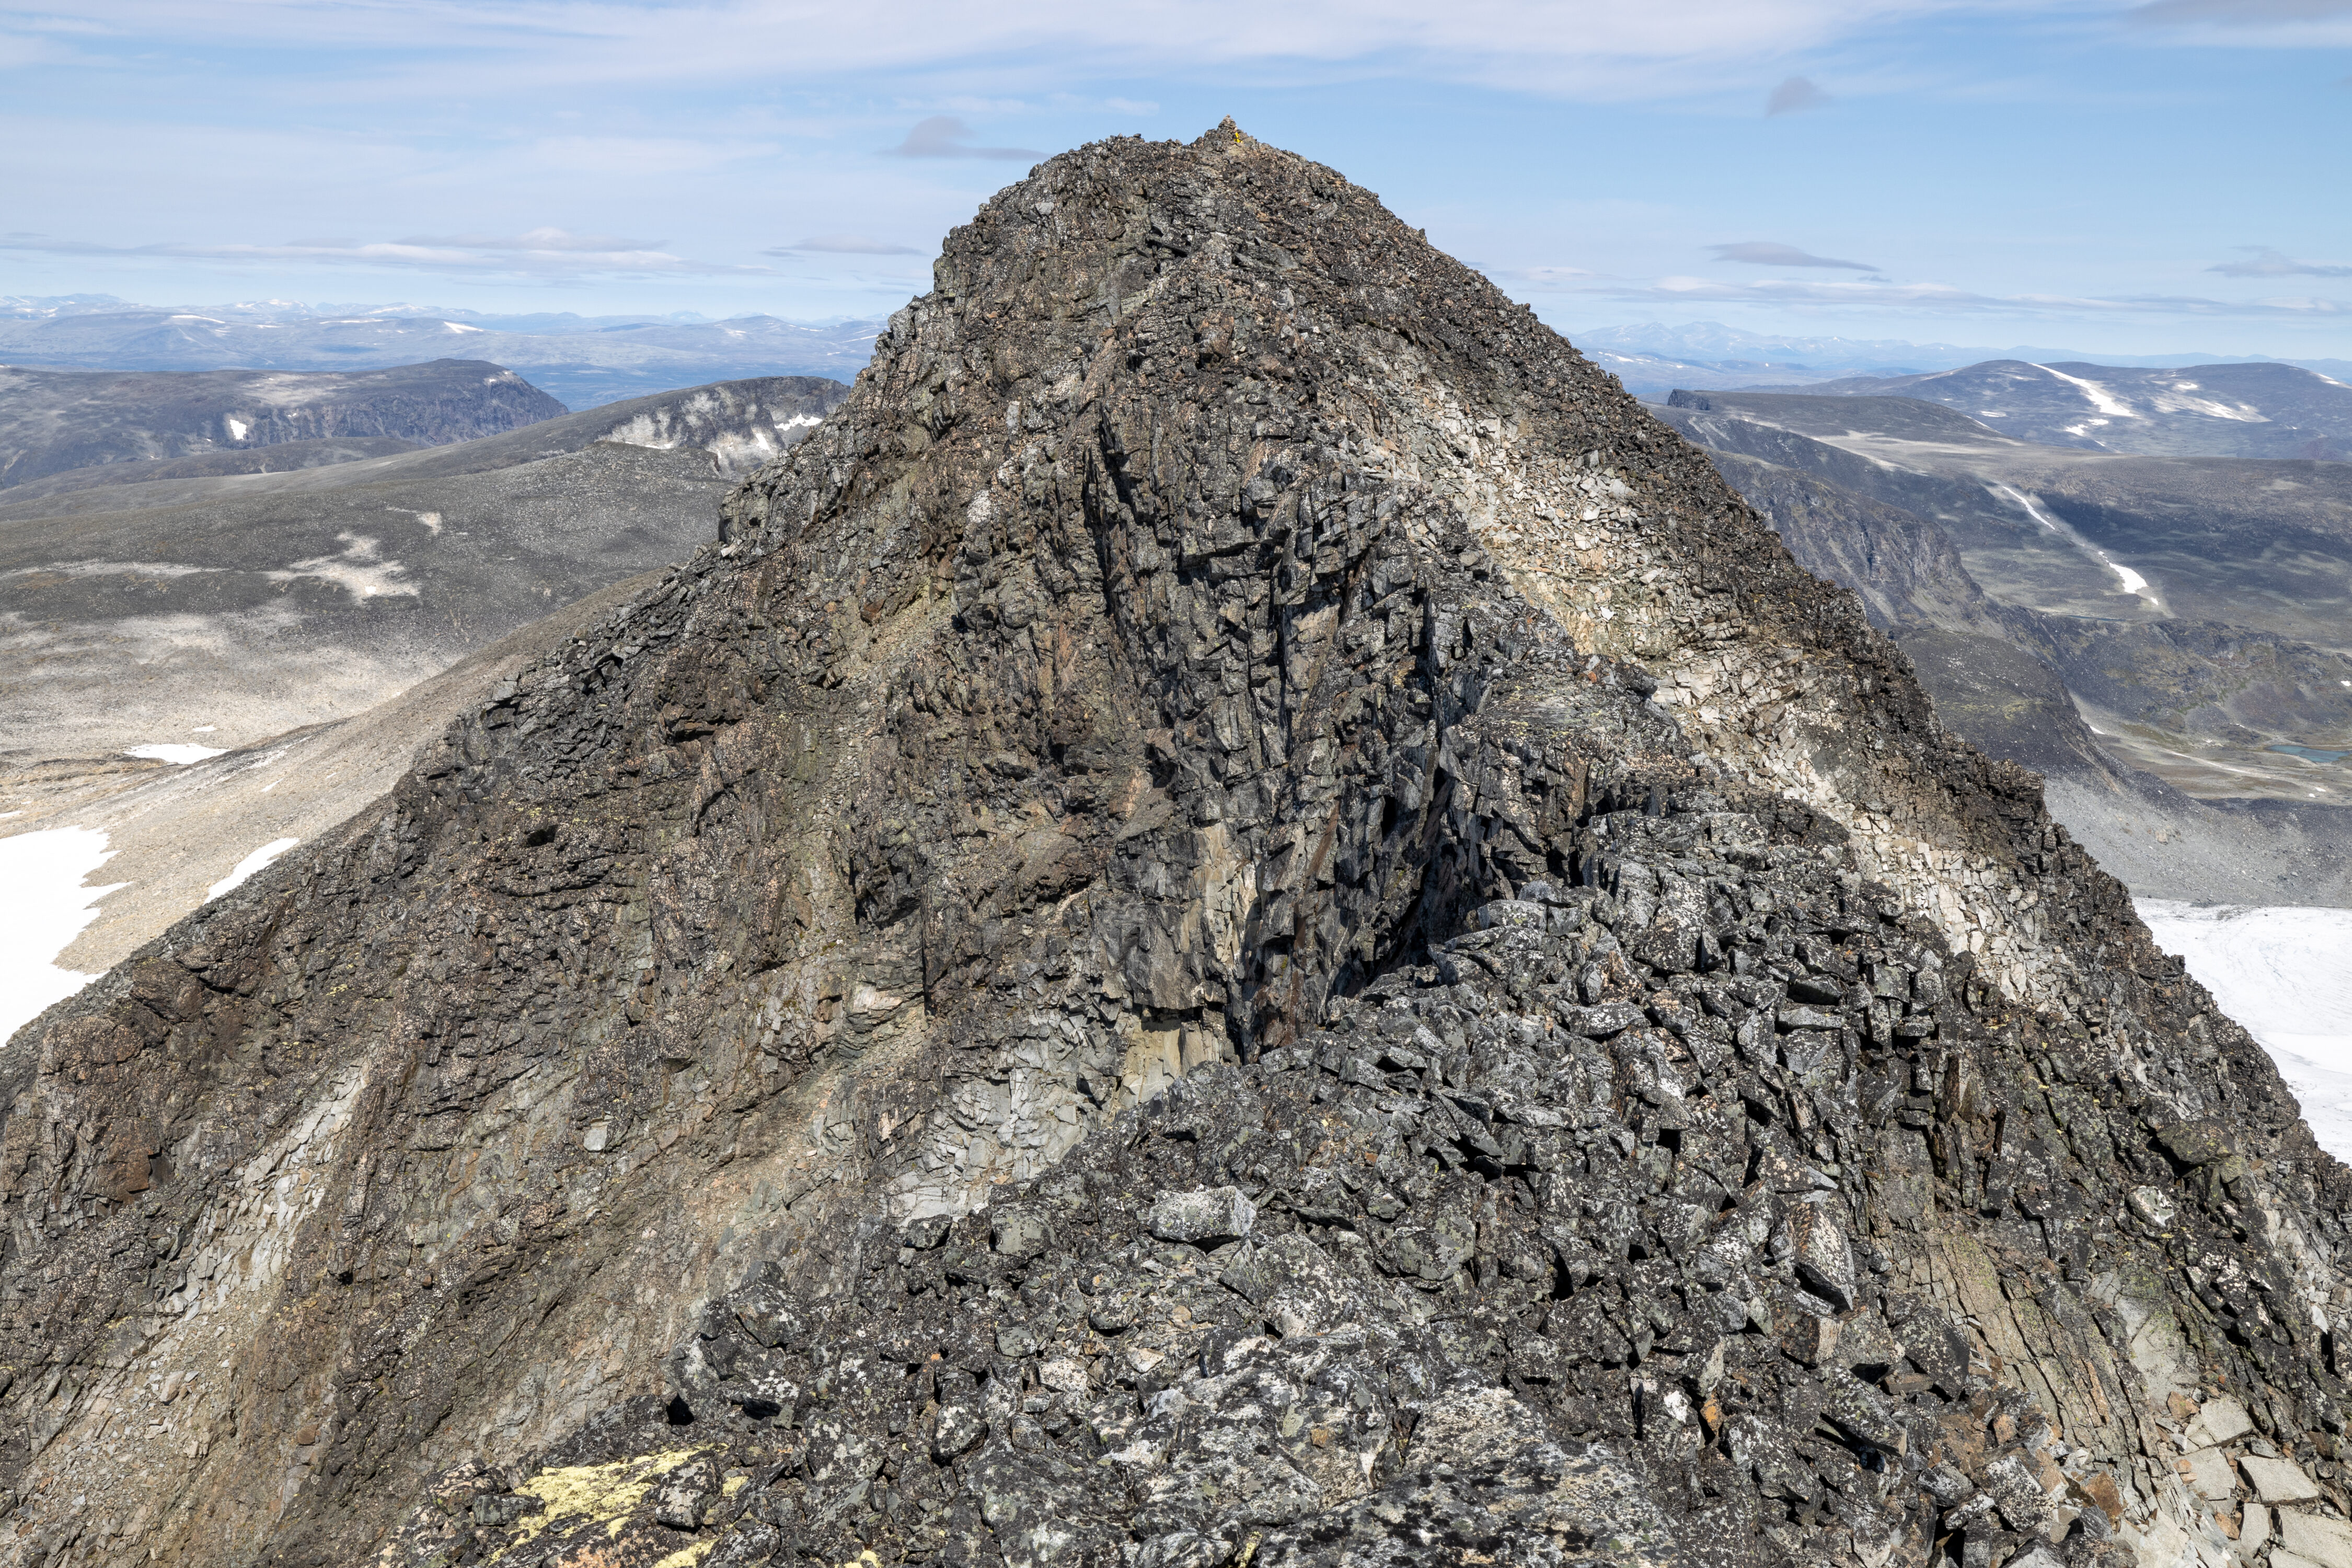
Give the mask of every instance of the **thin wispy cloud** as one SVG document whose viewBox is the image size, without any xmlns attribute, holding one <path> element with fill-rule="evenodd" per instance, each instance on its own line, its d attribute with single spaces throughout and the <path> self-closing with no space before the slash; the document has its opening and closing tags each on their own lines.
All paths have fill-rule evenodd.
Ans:
<svg viewBox="0 0 2352 1568">
<path fill-rule="evenodd" d="M 2352 16 L 2352 0 L 2153 0 L 2126 13 L 2130 20 L 2140 25 L 2211 25 L 2267 27 L 2327 21 Z"/>
<path fill-rule="evenodd" d="M 2352 319 L 2352 300 L 2307 298 L 2235 301 L 2189 296 L 2147 295 L 2097 297 L 2049 294 L 1990 295 L 1937 283 L 1892 283 L 1861 279 L 1844 280 L 1776 279 L 1742 283 L 1706 278 L 1669 277 L 1648 281 L 1604 280 L 1545 284 L 1538 275 L 1559 269 L 1538 268 L 1498 274 L 1525 287 L 1655 306 L 1735 304 L 1814 308 L 1827 307 L 1974 315 L 2111 317 L 2127 315 L 2187 318 L 2237 318 L 2303 321 Z"/>
<path fill-rule="evenodd" d="M 1765 112 L 1767 118 L 1811 110 L 1826 105 L 1832 101 L 1831 96 L 1808 79 L 1801 76 L 1791 76 L 1777 86 L 1768 97 Z"/>
<path fill-rule="evenodd" d="M 914 158 L 1015 160 L 1039 160 L 1046 154 L 1030 149 L 1004 146 L 982 146 L 972 143 L 973 132 L 961 119 L 952 116 L 934 116 L 919 121 L 898 145 L 884 150 L 893 155 Z"/>
<path fill-rule="evenodd" d="M 1272 66 L 1291 76 L 1406 62 L 1416 79 L 1505 86 L 1549 96 L 1620 100 L 1731 87 L 1765 60 L 1790 60 L 1862 34 L 1939 16 L 2007 15 L 2032 8 L 2033 0 L 1684 0 L 1675 5 L 1625 5 L 1619 0 L 1473 0 L 1434 8 L 1418 0 L 1273 0 L 1244 6 L 1100 5 L 1097 0 L 1044 0 L 1013 8 L 882 0 L 857 7 L 784 5 L 767 0 L 688 0 L 675 5 L 610 0 L 511 0 L 490 7 L 429 0 L 396 6 L 253 0 L 233 6 L 198 6 L 177 0 L 84 0 L 76 11 L 125 55 L 182 41 L 208 50 L 330 51 L 357 63 L 327 86 L 307 73 L 289 72 L 278 87 L 289 98 L 325 91 L 346 102 L 355 91 L 463 100 L 490 86 L 508 95 L 542 86 L 576 93 L 597 84 L 832 83 L 846 73 L 870 70 L 897 79 L 946 68 L 964 89 L 983 73 L 992 91 L 1066 91 L 1074 79 L 1129 80 L 1173 71 Z"/>
<path fill-rule="evenodd" d="M 2174 42 L 2189 47 L 2321 49 L 2352 47 L 2352 0 L 2153 0 L 2124 14 L 2125 23 L 2141 38 Z"/>
<path fill-rule="evenodd" d="M 773 247 L 763 254 L 782 257 L 803 253 L 890 256 L 910 256 L 925 254 L 920 248 L 853 234 L 835 234 L 811 237 L 788 245 Z"/>
<path fill-rule="evenodd" d="M 1224 115 L 1362 181 L 1459 254 L 1578 262 L 1536 272 L 1526 287 L 1660 304 L 1705 298 L 1654 280 L 1689 270 L 1754 306 L 1821 319 L 1833 308 L 1771 288 L 1857 286 L 1854 315 L 2008 309 L 2007 297 L 2126 299 L 2195 293 L 2166 242 L 2179 210 L 2145 195 L 2179 178 L 2179 138 L 2193 135 L 2253 211 L 2312 202 L 2311 166 L 2275 153 L 2341 130 L 2343 58 L 2311 51 L 2315 37 L 2352 34 L 2352 0 L 2108 0 L 2053 9 L 2049 0 L 1266 0 L 1244 7 L 1040 0 L 1015 8 L 885 0 L 851 9 L 766 0 L 411 0 L 401 5 L 329 0 L 79 0 L 76 6 L 0 15 L 0 224 L 41 232 L 0 253 L 10 291 L 187 295 L 234 267 L 257 292 L 397 296 L 427 276 L 453 304 L 505 310 L 534 287 L 599 289 L 604 310 L 877 313 L 919 287 L 938 237 L 1045 152 L 1128 132 L 1190 139 Z M 1901 296 L 1849 254 L 1700 249 L 1704 232 L 1872 237 L 1926 224 L 1948 291 Z M 2352 258 L 2323 205 L 2284 258 L 2220 249 L 2206 280 L 2231 294 L 2352 294 L 2326 268 Z M 1718 153 L 1731 119 L 1768 111 L 1792 123 L 1755 128 L 1769 144 L 1838 132 L 1839 156 L 1769 194 Z M 1654 157 L 1562 164 L 1561 140 L 1635 132 L 1594 105 L 1642 104 Z M 2199 77 L 2196 126 L 2180 121 L 2182 49 L 2298 51 L 2274 72 L 2219 68 Z M 2092 182 L 2040 156 L 2048 146 L 2098 144 L 2119 177 Z M 2352 353 L 2352 317 L 2242 346 L 2273 352 L 2291 336 Z M 2062 33 L 2081 46 L 2067 70 L 2045 48 Z M 1999 114 L 1941 115 L 1995 94 Z M 1937 161 L 1936 190 L 1916 191 L 1921 157 Z M 1401 137 L 1392 102 L 1424 106 Z"/>
<path fill-rule="evenodd" d="M 2331 278 L 2352 278 L 2352 265 L 2294 259 L 2273 248 L 2266 247 L 2240 247 L 2250 254 L 2248 259 L 2217 264 L 2205 269 L 2230 277 L 2260 278 L 2303 276 Z"/>
<path fill-rule="evenodd" d="M 635 240 L 613 236 L 576 235 L 553 227 L 539 227 L 513 237 L 474 235 L 405 237 L 398 244 L 430 249 L 455 249 L 498 252 L 535 252 L 608 254 L 639 254 L 658 252 L 663 242 Z"/>
<path fill-rule="evenodd" d="M 461 241 L 362 241 L 315 238 L 276 245 L 162 243 L 133 246 L 112 246 L 82 240 L 13 235 L 0 241 L 0 251 L 128 259 L 161 259 L 281 265 L 290 263 L 341 267 L 366 267 L 474 274 L 500 273 L 527 276 L 638 275 L 718 276 L 771 274 L 772 268 L 707 262 L 650 249 L 596 250 L 553 245 L 531 247 L 516 240 L 473 246 Z"/>
<path fill-rule="evenodd" d="M 1767 266 L 1841 268 L 1870 273 L 1882 270 L 1874 264 L 1816 256 L 1789 245 L 1769 242 L 1743 242 L 1711 246 L 1718 260 Z"/>
</svg>

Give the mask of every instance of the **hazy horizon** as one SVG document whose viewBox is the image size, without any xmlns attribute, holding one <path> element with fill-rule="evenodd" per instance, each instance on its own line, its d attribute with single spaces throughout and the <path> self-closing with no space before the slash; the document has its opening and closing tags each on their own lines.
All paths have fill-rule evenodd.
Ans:
<svg viewBox="0 0 2352 1568">
<path fill-rule="evenodd" d="M 598 314 L 548 309 L 513 312 L 488 312 L 431 301 L 131 300 L 110 295 L 0 296 L 0 320 L 30 312 L 62 315 L 163 311 L 221 312 L 223 321 L 360 318 L 453 319 L 488 323 L 495 331 L 586 334 L 621 322 L 718 326 L 730 321 L 770 319 L 797 327 L 824 329 L 881 324 L 887 312 L 802 320 L 753 310 L 730 319 L 692 310 L 642 310 Z M 1842 359 L 1903 361 L 1921 369 L 1947 368 L 1994 358 L 2055 360 L 2095 358 L 2102 352 L 2071 344 L 1966 344 L 1819 333 L 1754 333 L 1715 321 L 1600 321 L 1574 327 L 1550 323 L 1569 340 L 1702 363 L 1752 360 L 1759 353 L 1794 358 L 1818 349 L 1835 349 Z M 2339 368 L 2348 362 L 2328 355 L 2274 355 L 2257 351 L 2178 346 L 2138 353 L 2111 351 L 2114 363 L 2159 362 L 2179 365 L 2264 361 Z M 9 363 L 9 349 L 0 344 L 0 363 Z"/>
</svg>

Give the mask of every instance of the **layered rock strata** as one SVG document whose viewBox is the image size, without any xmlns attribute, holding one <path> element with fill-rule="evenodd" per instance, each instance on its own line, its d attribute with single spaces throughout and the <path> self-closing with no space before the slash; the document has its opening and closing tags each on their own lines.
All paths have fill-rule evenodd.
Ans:
<svg viewBox="0 0 2352 1568">
<path fill-rule="evenodd" d="M 933 291 L 899 314 L 845 405 L 729 501 L 724 541 L 492 697 L 376 807 L 174 929 L 19 1041 L 7 1119 L 5 1289 L 13 1561 L 583 1564 L 1490 1563 L 2150 1564 L 2339 1552 L 2343 1170 L 2315 1150 L 2266 1059 L 2145 936 L 2121 890 L 2048 820 L 2031 776 L 1954 741 L 1853 596 L 1806 576 L 1706 463 L 1555 336 L 1339 177 L 1225 126 L 1189 146 L 1112 141 L 1050 160 L 949 237 Z"/>
</svg>

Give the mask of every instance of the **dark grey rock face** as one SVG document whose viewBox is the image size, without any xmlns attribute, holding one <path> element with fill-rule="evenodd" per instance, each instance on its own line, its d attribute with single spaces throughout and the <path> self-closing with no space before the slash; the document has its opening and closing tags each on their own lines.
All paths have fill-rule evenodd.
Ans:
<svg viewBox="0 0 2352 1568">
<path fill-rule="evenodd" d="M 190 457 L 282 443 L 371 437 L 435 446 L 506 431 L 566 413 L 566 407 L 512 372 L 482 360 L 440 359 L 426 363 L 351 373 L 76 371 L 0 366 L 0 489 L 89 466 Z"/>
<path fill-rule="evenodd" d="M 2231 1464 L 2259 1440 L 2310 1479 L 2295 1531 L 2334 1523 L 2345 1172 L 2315 1151 L 2264 1057 L 2148 943 L 2120 889 L 2049 822 L 2029 776 L 1955 741 L 1854 598 L 1803 574 L 1708 465 L 1558 340 L 1335 174 L 1226 127 L 1189 146 L 1113 141 L 1054 159 L 982 209 L 824 426 L 730 498 L 725 540 L 489 697 L 383 804 L 184 923 L 27 1034 L 1 1141 L 14 1544 L 232 1563 L 2179 1563 L 2253 1515 Z"/>
</svg>

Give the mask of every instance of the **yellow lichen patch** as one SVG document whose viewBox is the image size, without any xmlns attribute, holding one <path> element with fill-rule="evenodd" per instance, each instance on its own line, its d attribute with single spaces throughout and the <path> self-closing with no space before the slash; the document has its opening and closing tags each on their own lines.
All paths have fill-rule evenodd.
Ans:
<svg viewBox="0 0 2352 1568">
<path fill-rule="evenodd" d="M 716 1537 L 697 1542 L 679 1551 L 659 1560 L 652 1568 L 694 1568 L 717 1544 Z"/>
<path fill-rule="evenodd" d="M 747 1474 L 738 1474 L 727 1478 L 722 1484 L 721 1492 L 722 1496 L 730 1499 L 749 1484 L 751 1477 Z"/>
<path fill-rule="evenodd" d="M 524 1517 L 518 1538 L 489 1561 L 500 1562 L 551 1527 L 583 1518 L 606 1523 L 609 1535 L 617 1536 L 646 1493 L 663 1477 L 703 1450 L 698 1447 L 626 1458 L 597 1466 L 560 1467 L 541 1471 L 515 1489 L 518 1493 L 538 1499 L 544 1506 L 540 1513 Z M 665 1562 L 690 1564 L 709 1543 Z"/>
</svg>

